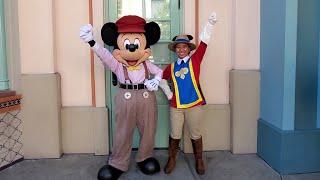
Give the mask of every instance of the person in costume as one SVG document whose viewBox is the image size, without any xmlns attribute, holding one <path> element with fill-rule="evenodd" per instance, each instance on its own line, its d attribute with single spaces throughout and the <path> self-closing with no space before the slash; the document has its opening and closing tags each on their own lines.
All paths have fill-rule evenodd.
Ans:
<svg viewBox="0 0 320 180">
<path fill-rule="evenodd" d="M 154 22 L 147 23 L 144 19 L 138 16 L 128 15 L 120 18 L 115 23 L 111 22 L 104 24 L 101 30 L 102 39 L 106 45 L 115 47 L 112 54 L 105 48 L 94 40 L 91 24 L 80 27 L 80 37 L 84 42 L 89 43 L 92 49 L 106 67 L 116 74 L 119 85 L 119 89 L 115 97 L 115 110 L 116 124 L 112 152 L 108 161 L 108 165 L 103 166 L 98 173 L 98 180 L 114 179 L 118 179 L 122 173 L 128 170 L 129 163 L 132 146 L 132 139 L 136 125 L 140 134 L 140 145 L 136 157 L 137 164 L 141 171 L 145 174 L 151 175 L 160 171 L 160 166 L 158 160 L 153 157 L 153 151 L 157 120 L 157 106 L 155 93 L 162 78 L 163 71 L 146 59 L 151 55 L 150 46 L 156 43 L 160 38 L 160 28 L 158 24 Z M 153 74 L 154 78 L 150 79 Z"/>
<path fill-rule="evenodd" d="M 169 157 L 164 169 L 165 173 L 170 174 L 173 170 L 176 163 L 176 158 L 179 148 L 179 144 L 182 134 L 184 123 L 186 122 L 188 127 L 192 144 L 195 160 L 197 173 L 201 175 L 205 173 L 205 168 L 202 157 L 203 146 L 201 133 L 200 130 L 200 125 L 202 118 L 203 111 L 201 106 L 205 104 L 205 100 L 201 90 L 199 82 L 200 68 L 201 63 L 211 36 L 212 29 L 217 20 L 215 11 L 209 17 L 208 21 L 200 35 L 201 42 L 197 49 L 196 49 L 196 45 L 190 42 L 193 38 L 191 35 L 183 34 L 175 36 L 172 40 L 173 42 L 168 45 L 168 47 L 171 51 L 175 52 L 178 57 L 176 61 L 166 67 L 163 73 L 163 79 L 160 84 L 160 86 L 169 99 L 171 99 L 170 106 L 170 121 L 171 129 L 169 139 Z M 165 80 L 173 80 L 173 95 Z M 190 56 L 189 54 L 193 49 L 197 50 Z"/>
</svg>

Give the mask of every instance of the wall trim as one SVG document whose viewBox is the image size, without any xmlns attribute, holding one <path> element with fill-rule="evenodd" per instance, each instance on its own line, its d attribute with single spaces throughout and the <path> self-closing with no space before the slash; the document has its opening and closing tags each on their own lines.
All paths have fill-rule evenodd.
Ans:
<svg viewBox="0 0 320 180">
<path fill-rule="evenodd" d="M 231 151 L 236 154 L 241 154 L 256 153 L 257 141 L 257 120 L 259 119 L 260 109 L 260 72 L 257 70 L 231 70 L 229 74 L 230 79 L 229 84 L 230 82 L 230 92 L 231 120 L 231 125 L 230 129 L 231 135 Z"/>
<path fill-rule="evenodd" d="M 61 111 L 62 131 L 62 149 L 63 153 L 93 153 L 96 155 L 109 155 L 109 146 L 108 115 L 108 109 L 104 107 L 78 107 L 74 106 L 72 107 L 62 107 Z"/>
<path fill-rule="evenodd" d="M 21 77 L 21 86 L 23 98 L 21 102 L 21 116 L 23 127 L 22 132 L 23 151 L 25 159 L 50 158 L 58 158 L 62 155 L 61 146 L 61 117 L 60 113 L 61 109 L 61 79 L 59 73 L 54 73 L 50 74 L 23 74 Z"/>
<path fill-rule="evenodd" d="M 282 130 L 262 119 L 259 119 L 258 124 L 258 155 L 263 159 L 273 168 L 280 174 L 309 173 L 316 172 L 320 171 L 320 129 L 306 130 Z"/>
</svg>

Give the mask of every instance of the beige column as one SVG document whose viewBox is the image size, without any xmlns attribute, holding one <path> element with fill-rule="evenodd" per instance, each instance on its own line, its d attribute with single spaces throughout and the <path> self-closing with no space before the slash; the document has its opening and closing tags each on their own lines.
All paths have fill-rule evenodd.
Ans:
<svg viewBox="0 0 320 180">
<path fill-rule="evenodd" d="M 23 97 L 22 104 L 22 115 L 23 131 L 22 135 L 24 156 L 26 158 L 56 158 L 61 156 L 61 133 L 60 110 L 61 106 L 60 83 L 60 78 L 59 74 L 55 74 L 56 68 L 54 37 L 54 11 L 53 0 L 20 0 L 18 3 L 18 15 L 20 46 L 21 72 L 22 72 L 21 85 L 21 89 Z"/>
<path fill-rule="evenodd" d="M 255 70 L 232 70 L 230 73 L 230 93 L 231 115 L 231 150 L 233 153 L 240 154 L 256 153 L 257 149 L 257 121 L 259 117 L 260 89 L 260 75 L 259 71 Z"/>
<path fill-rule="evenodd" d="M 62 152 L 61 137 L 61 122 L 60 113 L 61 109 L 60 90 L 60 78 L 59 74 L 24 74 L 21 79 L 22 95 L 23 95 L 22 104 L 22 136 L 23 150 L 25 159 L 46 158 L 59 158 Z"/>
<path fill-rule="evenodd" d="M 260 1 L 252 0 L 233 0 L 232 13 L 232 70 L 230 73 L 230 94 L 231 116 L 231 152 L 239 154 L 256 153 L 257 147 L 257 121 L 259 117 L 259 109 L 260 71 L 259 73 L 260 65 Z"/>
</svg>

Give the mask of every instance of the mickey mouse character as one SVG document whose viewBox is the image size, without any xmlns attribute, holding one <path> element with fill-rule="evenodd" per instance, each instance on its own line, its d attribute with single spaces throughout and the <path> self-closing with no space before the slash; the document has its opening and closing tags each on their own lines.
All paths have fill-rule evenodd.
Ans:
<svg viewBox="0 0 320 180">
<path fill-rule="evenodd" d="M 93 38 L 92 27 L 90 24 L 80 28 L 80 38 L 85 42 L 89 43 L 95 53 L 101 60 L 105 67 L 107 67 L 116 75 L 119 82 L 119 89 L 115 97 L 115 111 L 116 123 L 113 148 L 107 164 L 98 171 L 98 180 L 114 179 L 118 179 L 120 175 L 128 169 L 132 145 L 132 139 L 135 127 L 137 126 L 140 134 L 140 144 L 136 159 L 137 164 L 141 171 L 145 174 L 151 175 L 160 171 L 159 161 L 152 157 L 156 130 L 157 118 L 157 110 L 156 97 L 154 91 L 158 90 L 159 83 L 162 78 L 162 70 L 146 59 L 151 55 L 150 46 L 156 43 L 160 38 L 160 28 L 158 24 L 154 22 L 147 23 L 144 19 L 138 16 L 128 15 L 117 20 L 116 23 L 109 22 L 104 25 L 101 30 L 102 41 L 106 44 L 115 48 L 112 54 L 105 48 L 97 43 Z M 154 78 L 149 80 L 150 74 L 154 75 Z"/>
</svg>

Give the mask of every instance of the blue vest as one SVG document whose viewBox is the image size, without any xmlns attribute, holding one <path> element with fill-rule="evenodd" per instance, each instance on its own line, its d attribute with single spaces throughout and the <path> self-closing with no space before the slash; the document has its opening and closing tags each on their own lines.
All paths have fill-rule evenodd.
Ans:
<svg viewBox="0 0 320 180">
<path fill-rule="evenodd" d="M 199 90 L 195 77 L 191 60 L 190 59 L 185 63 L 182 62 L 179 66 L 177 62 L 177 61 L 171 65 L 171 70 L 172 78 L 174 85 L 174 92 L 175 92 L 177 108 L 189 108 L 202 101 L 203 99 Z"/>
</svg>

